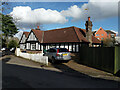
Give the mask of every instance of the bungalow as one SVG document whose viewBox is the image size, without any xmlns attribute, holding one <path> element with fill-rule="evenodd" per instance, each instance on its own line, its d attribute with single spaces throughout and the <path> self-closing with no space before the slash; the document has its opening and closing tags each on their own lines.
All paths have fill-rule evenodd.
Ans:
<svg viewBox="0 0 120 90">
<path fill-rule="evenodd" d="M 31 51 L 36 52 L 40 52 L 44 50 L 44 49 L 48 49 L 52 47 L 61 48 L 67 48 L 69 51 L 74 52 L 79 52 L 79 47 L 86 46 L 88 46 L 92 41 L 92 46 L 97 45 L 101 46 L 101 42 L 96 38 L 92 35 L 92 32 L 88 34 L 86 34 L 90 31 L 88 30 L 82 29 L 77 27 L 71 26 L 73 27 L 68 27 L 64 28 L 51 30 L 45 31 L 40 30 L 38 25 L 37 29 L 32 29 L 27 37 L 25 42 L 26 46 L 26 51 L 31 52 Z M 90 40 L 89 38 L 87 39 L 86 37 L 90 37 Z M 21 46 L 20 48 L 22 49 Z"/>
</svg>

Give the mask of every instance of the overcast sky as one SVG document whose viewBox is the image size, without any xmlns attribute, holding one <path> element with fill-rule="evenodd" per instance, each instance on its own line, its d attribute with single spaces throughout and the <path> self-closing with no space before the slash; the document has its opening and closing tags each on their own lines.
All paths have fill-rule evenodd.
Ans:
<svg viewBox="0 0 120 90">
<path fill-rule="evenodd" d="M 101 27 L 106 30 L 113 30 L 116 32 L 118 32 L 118 0 L 112 0 L 112 3 L 111 0 L 90 0 L 87 2 L 9 2 L 9 5 L 6 7 L 11 7 L 2 13 L 6 14 L 10 14 L 14 19 L 14 20 L 18 19 L 17 20 L 16 24 L 20 31 L 29 31 L 33 28 L 36 28 L 38 24 L 41 28 L 41 30 L 49 30 L 58 28 L 62 28 L 67 27 L 74 26 L 85 29 L 85 23 L 87 19 L 88 16 L 90 16 L 93 23 L 93 30 L 97 30 Z"/>
</svg>

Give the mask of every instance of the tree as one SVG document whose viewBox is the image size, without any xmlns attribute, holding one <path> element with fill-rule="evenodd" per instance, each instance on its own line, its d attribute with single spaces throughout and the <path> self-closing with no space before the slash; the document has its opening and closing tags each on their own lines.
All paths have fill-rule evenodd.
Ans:
<svg viewBox="0 0 120 90">
<path fill-rule="evenodd" d="M 2 30 L 4 38 L 6 42 L 6 47 L 8 47 L 8 39 L 9 37 L 13 37 L 13 35 L 15 35 L 18 31 L 18 30 L 16 26 L 13 21 L 13 18 L 12 17 L 8 15 L 3 15 L 2 13 Z"/>
<path fill-rule="evenodd" d="M 18 44 L 16 40 L 11 40 L 8 44 L 8 48 L 14 48 L 18 46 Z"/>
<path fill-rule="evenodd" d="M 108 47 L 113 47 L 114 46 L 115 40 L 114 38 L 107 38 L 103 40 L 103 46 Z"/>
</svg>

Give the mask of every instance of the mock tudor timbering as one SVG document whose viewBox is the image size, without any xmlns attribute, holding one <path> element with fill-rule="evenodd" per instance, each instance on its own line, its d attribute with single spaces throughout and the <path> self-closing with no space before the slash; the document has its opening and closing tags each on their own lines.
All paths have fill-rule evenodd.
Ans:
<svg viewBox="0 0 120 90">
<path fill-rule="evenodd" d="M 26 40 L 28 36 L 29 32 L 23 32 L 22 36 L 19 42 L 20 48 L 24 50 L 25 48 L 26 50 Z"/>
<path fill-rule="evenodd" d="M 51 30 L 45 31 L 41 31 L 38 26 L 37 29 L 32 29 L 29 34 L 25 39 L 24 46 L 25 44 L 24 49 L 26 49 L 28 51 L 43 51 L 43 49 L 48 49 L 52 47 L 61 48 L 67 48 L 69 51 L 74 52 L 79 52 L 79 47 L 86 46 L 88 46 L 90 42 L 90 45 L 94 46 L 95 45 L 99 45 L 100 47 L 101 43 L 97 38 L 95 38 L 92 34 L 92 21 L 91 23 L 90 18 L 89 16 L 88 20 L 85 25 L 86 25 L 86 30 L 84 29 L 79 28 L 75 27 L 74 26 L 65 28 Z M 20 44 L 20 48 L 23 49 L 22 44 L 21 42 Z M 23 35 L 20 41 L 20 42 L 24 39 Z M 24 33 L 23 34 L 24 36 Z"/>
</svg>

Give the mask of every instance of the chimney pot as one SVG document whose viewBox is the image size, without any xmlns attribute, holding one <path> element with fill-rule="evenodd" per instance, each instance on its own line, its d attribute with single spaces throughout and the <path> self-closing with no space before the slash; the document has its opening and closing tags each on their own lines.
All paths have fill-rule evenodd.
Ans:
<svg viewBox="0 0 120 90">
<path fill-rule="evenodd" d="M 88 17 L 88 21 L 90 21 L 90 17 Z"/>
<path fill-rule="evenodd" d="M 39 26 L 37 26 L 37 29 L 39 29 Z"/>
</svg>

